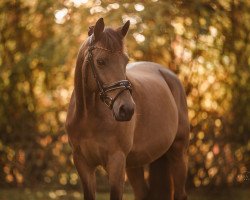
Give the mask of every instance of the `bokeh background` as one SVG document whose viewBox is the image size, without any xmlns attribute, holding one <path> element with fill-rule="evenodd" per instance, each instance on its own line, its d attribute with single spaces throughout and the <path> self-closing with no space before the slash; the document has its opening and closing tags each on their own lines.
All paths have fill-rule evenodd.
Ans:
<svg viewBox="0 0 250 200">
<path fill-rule="evenodd" d="M 106 25 L 114 27 L 121 26 L 128 18 L 132 24 L 126 39 L 126 45 L 131 61 L 147 60 L 163 64 L 178 74 L 186 89 L 191 127 L 191 132 L 189 152 L 189 171 L 187 187 L 192 191 L 205 191 L 205 195 L 196 199 L 207 199 L 211 190 L 226 188 L 232 191 L 236 188 L 241 190 L 236 195 L 249 196 L 250 176 L 250 0 L 173 0 L 109 1 L 91 0 L 1 0 L 0 5 L 0 189 L 0 194 L 6 199 L 15 199 L 14 195 L 16 190 L 20 198 L 25 192 L 25 200 L 35 190 L 35 194 L 31 199 L 56 198 L 75 199 L 80 198 L 80 192 L 76 193 L 70 198 L 66 195 L 68 190 L 80 191 L 81 186 L 75 169 L 72 162 L 72 158 L 67 136 L 64 130 L 64 125 L 67 107 L 73 87 L 73 74 L 77 52 L 81 43 L 86 39 L 89 26 L 93 25 L 99 17 L 104 17 Z M 98 173 L 99 188 L 107 188 L 104 179 L 105 173 L 101 168 Z M 48 192 L 40 192 L 44 188 L 51 188 Z"/>
</svg>

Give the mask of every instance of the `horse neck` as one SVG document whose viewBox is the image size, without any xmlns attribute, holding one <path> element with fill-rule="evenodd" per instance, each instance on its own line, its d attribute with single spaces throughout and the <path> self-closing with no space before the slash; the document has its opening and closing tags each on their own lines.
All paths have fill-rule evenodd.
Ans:
<svg viewBox="0 0 250 200">
<path fill-rule="evenodd" d="M 85 106 L 84 89 L 84 82 L 83 82 L 85 73 L 84 75 L 83 71 L 85 70 L 87 64 L 85 58 L 84 53 L 86 49 L 86 46 L 84 42 L 81 46 L 77 56 L 75 72 L 74 81 L 74 85 L 75 103 L 75 108 L 74 117 L 75 121 L 78 121 L 83 118 L 85 114 L 85 110 L 86 104 Z"/>
<path fill-rule="evenodd" d="M 85 93 L 86 111 L 86 120 L 94 121 L 95 120 L 102 120 L 103 116 L 104 118 L 107 113 L 107 108 L 106 110 L 105 104 L 102 103 L 99 96 L 99 92 L 97 91 L 92 91 L 87 88 L 85 89 Z"/>
</svg>

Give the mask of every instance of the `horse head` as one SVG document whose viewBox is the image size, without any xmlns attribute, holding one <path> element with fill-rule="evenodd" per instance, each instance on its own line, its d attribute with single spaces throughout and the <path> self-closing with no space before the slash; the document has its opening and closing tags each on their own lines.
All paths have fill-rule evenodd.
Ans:
<svg viewBox="0 0 250 200">
<path fill-rule="evenodd" d="M 126 76 L 126 66 L 129 60 L 127 55 L 124 50 L 123 40 L 127 33 L 130 24 L 129 20 L 122 26 L 116 29 L 108 28 L 110 27 L 105 28 L 103 18 L 101 18 L 96 22 L 95 26 L 90 26 L 88 34 L 89 36 L 85 44 L 85 56 L 84 61 L 85 65 L 82 65 L 83 69 L 81 70 L 84 74 L 89 76 L 85 78 L 86 91 L 93 93 L 98 93 L 100 97 L 100 100 L 104 102 L 112 112 L 114 117 L 118 121 L 129 121 L 132 117 L 134 112 L 135 104 L 131 94 L 132 94 L 132 86 Z M 90 71 L 89 73 L 85 71 Z"/>
</svg>

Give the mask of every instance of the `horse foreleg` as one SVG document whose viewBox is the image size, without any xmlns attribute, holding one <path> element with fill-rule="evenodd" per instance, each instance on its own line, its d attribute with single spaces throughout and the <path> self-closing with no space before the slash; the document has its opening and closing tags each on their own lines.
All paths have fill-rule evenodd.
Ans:
<svg viewBox="0 0 250 200">
<path fill-rule="evenodd" d="M 132 168 L 126 169 L 127 175 L 134 192 L 135 198 L 135 200 L 146 200 L 146 198 L 148 194 L 148 187 L 144 178 L 144 171 L 143 167 L 140 167 L 136 168 Z"/>
<path fill-rule="evenodd" d="M 172 175 L 174 179 L 174 199 L 177 200 L 187 200 L 187 196 L 186 192 L 185 187 L 187 176 L 187 169 L 188 171 L 187 164 L 187 152 L 185 148 L 185 145 L 183 145 L 182 141 L 175 141 L 168 152 L 167 155 L 169 161 L 169 165 L 171 172 Z"/>
<path fill-rule="evenodd" d="M 95 200 L 95 188 L 96 184 L 95 173 L 95 169 L 88 166 L 81 154 L 75 153 L 74 152 L 73 157 L 74 163 L 76 167 L 78 173 L 80 177 L 82 183 L 84 194 L 84 200 Z"/>
<path fill-rule="evenodd" d="M 109 182 L 111 190 L 110 193 L 110 200 L 122 200 L 124 183 L 125 181 L 125 170 L 126 160 L 125 156 L 123 152 L 116 152 L 114 153 L 108 157 L 107 170 L 109 178 Z"/>
</svg>

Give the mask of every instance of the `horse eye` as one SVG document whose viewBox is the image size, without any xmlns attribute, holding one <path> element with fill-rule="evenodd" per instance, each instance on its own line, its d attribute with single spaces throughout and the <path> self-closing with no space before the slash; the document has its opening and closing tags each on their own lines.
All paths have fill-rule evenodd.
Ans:
<svg viewBox="0 0 250 200">
<path fill-rule="evenodd" d="M 102 59 L 97 59 L 97 64 L 101 66 L 104 66 L 105 65 L 105 61 Z"/>
</svg>

